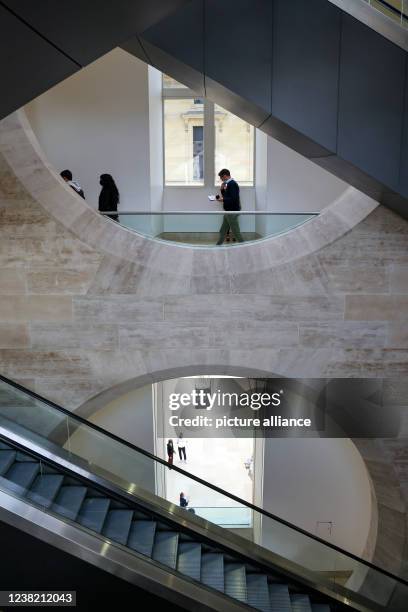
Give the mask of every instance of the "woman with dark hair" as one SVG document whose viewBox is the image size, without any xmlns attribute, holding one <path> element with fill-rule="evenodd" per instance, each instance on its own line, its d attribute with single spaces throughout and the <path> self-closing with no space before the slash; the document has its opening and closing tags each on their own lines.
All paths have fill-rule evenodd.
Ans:
<svg viewBox="0 0 408 612">
<path fill-rule="evenodd" d="M 181 492 L 180 495 L 180 507 L 185 508 L 187 507 L 189 502 L 188 501 L 187 497 L 185 496 L 184 492 Z"/>
<path fill-rule="evenodd" d="M 100 183 L 102 187 L 99 197 L 99 211 L 103 212 L 112 211 L 117 211 L 118 207 L 119 199 L 119 192 L 116 185 L 114 180 L 110 174 L 102 174 L 100 177 Z M 115 221 L 118 221 L 118 215 L 112 214 L 114 215 L 106 215 Z"/>
<path fill-rule="evenodd" d="M 170 439 L 167 443 L 167 450 L 168 462 L 169 466 L 173 465 L 173 458 L 175 450 L 174 447 L 173 442 L 174 441 Z"/>
</svg>

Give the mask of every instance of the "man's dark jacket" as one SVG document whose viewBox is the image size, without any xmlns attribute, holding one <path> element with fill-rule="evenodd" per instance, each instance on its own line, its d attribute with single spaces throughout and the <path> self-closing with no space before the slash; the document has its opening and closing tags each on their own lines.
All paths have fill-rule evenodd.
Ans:
<svg viewBox="0 0 408 612">
<path fill-rule="evenodd" d="M 226 185 L 225 189 L 223 191 L 223 207 L 225 211 L 235 211 L 241 210 L 240 195 L 240 191 L 238 183 L 232 178 Z"/>
</svg>

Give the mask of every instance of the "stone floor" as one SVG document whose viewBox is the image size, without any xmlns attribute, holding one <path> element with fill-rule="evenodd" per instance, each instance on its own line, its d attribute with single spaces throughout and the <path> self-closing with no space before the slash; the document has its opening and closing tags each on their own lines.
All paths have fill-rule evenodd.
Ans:
<svg viewBox="0 0 408 612">
<path fill-rule="evenodd" d="M 193 245 L 209 246 L 211 245 L 215 246 L 219 236 L 219 234 L 214 232 L 163 232 L 157 236 L 158 239 L 174 242 Z M 258 240 L 262 238 L 260 234 L 253 232 L 242 232 L 242 235 L 245 242 Z M 232 240 L 229 242 L 225 241 L 224 245 L 228 246 L 236 244 L 236 242 Z"/>
<path fill-rule="evenodd" d="M 187 456 L 187 463 L 180 461 L 177 454 L 173 457 L 175 465 L 224 489 L 247 501 L 253 502 L 252 481 L 244 464 L 246 460 L 251 458 L 253 451 L 253 440 L 248 438 L 230 440 L 226 439 L 209 439 L 195 438 L 187 440 L 186 452 Z M 178 505 L 180 492 L 184 492 L 189 500 L 189 506 L 195 508 L 212 507 L 239 506 L 231 500 L 191 480 L 189 481 L 182 475 L 174 471 L 168 470 L 166 477 L 166 489 L 167 499 Z M 234 511 L 232 511 L 232 520 L 234 520 Z"/>
</svg>

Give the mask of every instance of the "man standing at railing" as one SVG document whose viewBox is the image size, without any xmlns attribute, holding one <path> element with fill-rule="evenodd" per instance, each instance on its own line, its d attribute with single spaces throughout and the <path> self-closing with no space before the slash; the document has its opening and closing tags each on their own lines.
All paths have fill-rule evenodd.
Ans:
<svg viewBox="0 0 408 612">
<path fill-rule="evenodd" d="M 238 183 L 232 178 L 229 169 L 222 169 L 218 174 L 219 177 L 222 183 L 221 188 L 221 195 L 216 196 L 217 200 L 223 203 L 223 207 L 225 211 L 237 211 L 241 210 L 240 195 L 240 191 Z M 243 238 L 240 231 L 238 218 L 239 214 L 231 214 L 229 215 L 224 215 L 223 223 L 220 229 L 219 239 L 216 245 L 222 245 L 228 231 L 229 229 L 238 242 L 244 242 Z"/>
</svg>

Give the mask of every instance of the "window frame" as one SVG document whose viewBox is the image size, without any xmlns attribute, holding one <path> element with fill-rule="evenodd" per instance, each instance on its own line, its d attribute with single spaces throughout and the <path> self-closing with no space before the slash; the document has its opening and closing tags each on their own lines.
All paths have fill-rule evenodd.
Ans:
<svg viewBox="0 0 408 612">
<path fill-rule="evenodd" d="M 216 127 L 215 122 L 215 108 L 216 104 L 187 87 L 179 88 L 167 88 L 162 85 L 162 124 L 163 162 L 163 189 L 200 189 L 204 188 L 214 190 L 218 185 L 215 180 Z M 167 184 L 166 179 L 166 159 L 165 136 L 165 100 L 172 99 L 190 99 L 193 101 L 198 98 L 203 99 L 204 123 L 203 121 L 204 145 L 204 153 L 203 157 L 204 171 L 204 182 L 196 185 L 177 185 Z M 256 177 L 255 173 L 256 167 L 256 130 L 254 126 L 253 153 L 253 165 L 252 170 L 253 184 L 242 186 L 241 189 L 254 189 L 256 184 Z"/>
</svg>

